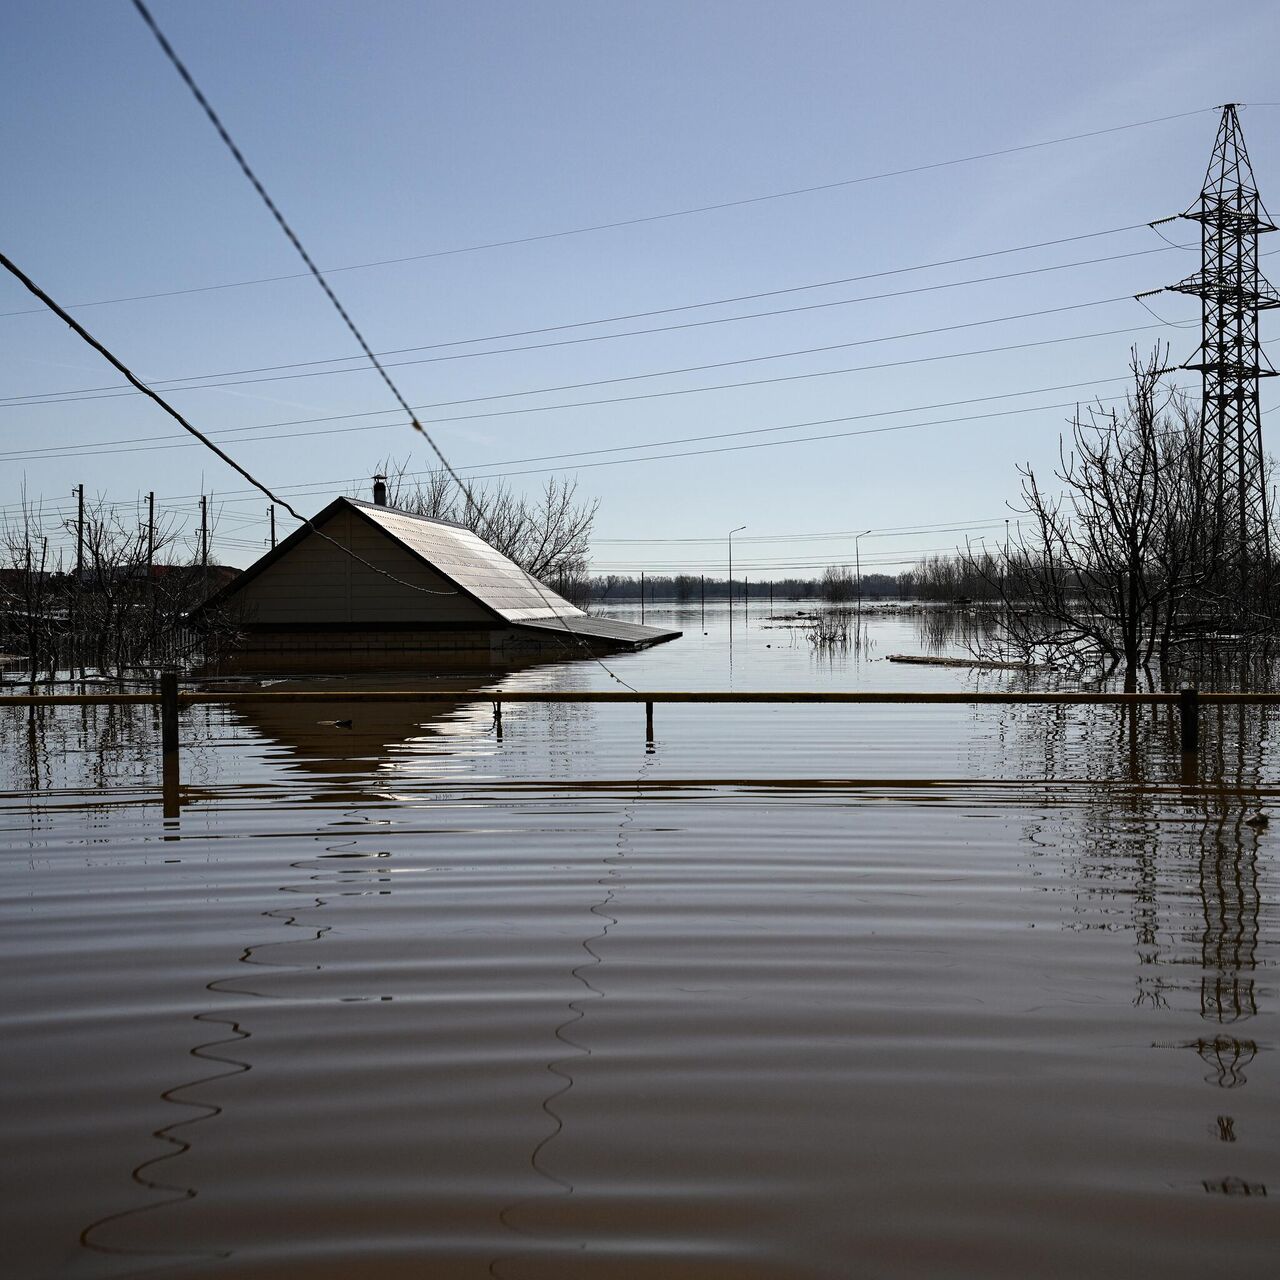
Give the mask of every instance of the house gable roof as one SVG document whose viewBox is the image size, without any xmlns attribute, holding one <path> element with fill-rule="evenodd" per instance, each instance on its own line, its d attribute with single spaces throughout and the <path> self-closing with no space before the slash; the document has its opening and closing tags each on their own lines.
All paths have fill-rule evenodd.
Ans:
<svg viewBox="0 0 1280 1280">
<path fill-rule="evenodd" d="M 637 649 L 680 636 L 680 632 L 591 617 L 537 580 L 465 526 L 341 496 L 198 607 L 195 615 L 228 602 L 262 573 L 291 553 L 300 543 L 343 511 L 350 511 L 493 616 L 495 624 L 531 628 L 539 632 L 574 636 Z"/>
<path fill-rule="evenodd" d="M 351 511 L 498 619 L 511 624 L 561 618 L 586 618 L 582 611 L 533 578 L 508 557 L 462 525 L 345 497 L 339 497 L 207 600 L 200 606 L 196 613 L 224 605 L 271 566 L 288 556 L 298 545 L 344 510 Z"/>
</svg>

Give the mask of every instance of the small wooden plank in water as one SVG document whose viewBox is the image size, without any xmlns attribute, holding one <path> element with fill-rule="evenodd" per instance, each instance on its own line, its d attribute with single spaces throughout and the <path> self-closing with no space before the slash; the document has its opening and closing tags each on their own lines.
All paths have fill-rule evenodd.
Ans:
<svg viewBox="0 0 1280 1280">
<path fill-rule="evenodd" d="M 899 655 L 888 655 L 887 660 L 891 662 L 924 665 L 986 669 L 1029 669 L 1033 664 L 999 661 L 926 656 L 922 655 Z"/>
</svg>

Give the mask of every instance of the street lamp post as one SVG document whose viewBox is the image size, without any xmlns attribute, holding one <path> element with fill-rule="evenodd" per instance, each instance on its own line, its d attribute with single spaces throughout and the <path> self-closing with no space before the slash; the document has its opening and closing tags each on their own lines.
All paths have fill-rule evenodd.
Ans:
<svg viewBox="0 0 1280 1280">
<path fill-rule="evenodd" d="M 855 535 L 856 592 L 857 604 L 858 613 L 860 613 L 862 598 L 862 587 L 860 565 L 860 538 L 867 535 L 872 532 L 870 529 Z"/>
<path fill-rule="evenodd" d="M 732 608 L 732 538 L 735 533 L 745 530 L 746 526 L 741 526 L 730 531 L 728 535 L 728 590 L 729 616 L 730 628 L 732 628 L 732 621 L 733 617 Z"/>
</svg>

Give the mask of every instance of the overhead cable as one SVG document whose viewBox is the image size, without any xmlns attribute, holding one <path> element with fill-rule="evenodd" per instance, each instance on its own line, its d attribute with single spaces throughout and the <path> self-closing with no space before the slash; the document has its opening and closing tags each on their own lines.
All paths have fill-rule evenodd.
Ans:
<svg viewBox="0 0 1280 1280">
<path fill-rule="evenodd" d="M 192 94 L 239 167 L 334 308 L 394 398 L 409 418 L 409 424 L 428 444 L 478 517 L 494 532 L 487 513 L 475 500 L 465 480 L 457 474 L 431 434 L 426 430 L 317 266 L 249 164 L 218 115 L 142 1 L 133 0 L 134 5 L 173 67 Z M 525 578 L 552 614 L 612 679 L 630 688 L 593 650 L 548 597 L 537 579 L 526 570 L 521 570 Z"/>
<path fill-rule="evenodd" d="M 1055 146 L 1192 117 L 1217 108 L 1202 108 L 960 157 L 765 194 L 542 233 L 520 236 L 324 269 L 327 275 L 487 251 L 625 228 L 813 194 Z M 74 303 L 74 308 L 150 300 L 308 278 L 309 272 L 283 274 L 215 284 Z M 135 4 L 176 68 L 182 65 L 144 6 L 135 0 Z M 203 98 L 189 75 L 183 77 L 204 106 Z M 0 317 L 35 313 L 39 310 L 0 312 Z"/>
<path fill-rule="evenodd" d="M 18 280 L 30 293 L 41 301 L 136 388 L 155 403 L 189 433 L 257 489 L 324 540 L 348 556 L 376 573 L 412 590 L 432 595 L 455 595 L 455 591 L 436 591 L 403 580 L 374 565 L 325 533 L 257 478 L 191 423 L 162 397 L 140 381 L 124 363 L 93 336 L 10 259 L 0 251 L 0 265 Z"/>
<path fill-rule="evenodd" d="M 970 329 L 1133 301 L 1133 294 L 1125 294 L 1089 301 L 924 329 L 766 354 L 543 388 L 503 393 L 441 404 L 456 404 L 498 400 L 536 394 L 668 377 L 800 357 Z M 248 385 L 336 375 L 368 372 L 358 367 L 314 371 L 303 373 L 167 388 L 167 392 L 211 390 Z M 52 398 L 20 397 L 0 402 L 0 408 L 33 407 L 45 404 L 75 403 L 131 396 L 137 392 L 116 390 L 108 393 L 62 396 L 50 392 Z M 385 381 L 390 379 L 385 369 L 433 363 L 454 357 L 428 357 L 377 365 L 377 371 Z M 425 430 L 412 409 L 397 389 L 396 397 L 417 431 L 425 436 Z"/>
<path fill-rule="evenodd" d="M 1109 256 L 849 298 L 809 303 L 796 306 L 567 339 L 433 357 L 428 360 L 398 362 L 396 366 L 483 358 L 623 339 L 809 312 L 990 283 L 1166 252 L 1168 248 L 1158 247 Z M 361 369 L 321 369 L 317 366 L 347 363 L 364 359 L 357 355 L 317 359 L 147 380 L 154 389 L 190 390 L 229 385 L 211 380 L 312 368 L 318 375 L 365 371 Z M 390 349 L 378 352 L 379 358 L 456 347 L 482 341 L 491 341 L 574 329 L 609 323 L 613 320 L 595 320 L 479 338 Z M 0 398 L 0 404 L 38 403 L 52 397 L 96 398 L 96 393 L 120 391 L 120 383 L 100 386 L 62 389 Z M 720 303 L 697 303 L 640 314 L 658 315 L 714 306 Z M 810 285 L 775 291 L 775 295 L 809 290 L 823 286 Z"/>
</svg>

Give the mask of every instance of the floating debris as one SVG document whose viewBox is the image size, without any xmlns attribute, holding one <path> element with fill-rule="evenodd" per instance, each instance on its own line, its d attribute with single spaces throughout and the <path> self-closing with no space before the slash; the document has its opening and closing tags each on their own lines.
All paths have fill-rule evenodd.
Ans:
<svg viewBox="0 0 1280 1280">
<path fill-rule="evenodd" d="M 923 655 L 905 655 L 900 654 L 887 656 L 888 662 L 961 668 L 1011 670 L 1031 670 L 1040 669 L 1033 665 L 1021 662 L 939 657 L 934 657 Z"/>
</svg>

